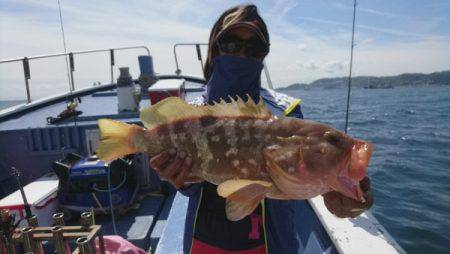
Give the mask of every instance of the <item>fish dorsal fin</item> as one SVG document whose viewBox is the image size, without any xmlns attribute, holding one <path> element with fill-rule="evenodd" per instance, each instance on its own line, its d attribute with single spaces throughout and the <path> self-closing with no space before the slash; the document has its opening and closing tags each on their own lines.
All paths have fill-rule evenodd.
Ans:
<svg viewBox="0 0 450 254">
<path fill-rule="evenodd" d="M 141 110 L 140 117 L 141 121 L 147 129 L 151 129 L 156 127 L 162 124 L 187 118 L 192 115 L 197 115 L 200 113 L 196 111 L 196 107 L 187 103 L 179 97 L 169 97 L 145 109 Z"/>
<path fill-rule="evenodd" d="M 247 101 L 245 103 L 240 97 L 236 101 L 230 96 L 231 102 L 229 103 L 223 100 L 213 105 L 206 105 L 200 106 L 192 105 L 177 97 L 169 97 L 154 105 L 141 111 L 140 117 L 144 125 L 147 129 L 151 129 L 163 124 L 180 120 L 204 117 L 208 116 L 215 117 L 238 117 L 261 118 L 265 119 L 271 117 L 271 113 L 265 105 L 261 97 L 257 105 L 249 96 Z"/>
</svg>

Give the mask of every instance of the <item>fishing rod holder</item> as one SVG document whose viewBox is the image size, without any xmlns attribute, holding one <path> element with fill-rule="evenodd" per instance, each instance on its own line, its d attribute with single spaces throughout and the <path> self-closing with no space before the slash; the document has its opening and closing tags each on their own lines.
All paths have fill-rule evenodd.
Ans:
<svg viewBox="0 0 450 254">
<path fill-rule="evenodd" d="M 30 228 L 31 227 L 38 227 L 38 220 L 36 215 L 32 215 L 31 217 L 27 218 L 27 222 Z"/>
<path fill-rule="evenodd" d="M 64 213 L 61 212 L 53 214 L 52 219 L 53 217 L 53 224 L 57 226 L 64 226 L 65 224 L 64 217 Z"/>
<path fill-rule="evenodd" d="M 80 220 L 81 226 L 64 226 L 64 215 L 61 213 L 57 213 L 53 215 L 53 219 L 56 226 L 50 227 L 28 227 L 15 230 L 12 237 L 14 244 L 18 244 L 22 245 L 25 253 L 44 254 L 42 242 L 47 241 L 53 242 L 55 247 L 55 253 L 60 254 L 95 254 L 96 252 L 95 240 L 98 239 L 100 253 L 105 254 L 105 249 L 103 236 L 100 225 L 94 225 L 94 220 L 91 212 L 83 212 Z M 71 252 L 69 242 L 75 242 L 77 247 L 73 252 Z"/>
</svg>

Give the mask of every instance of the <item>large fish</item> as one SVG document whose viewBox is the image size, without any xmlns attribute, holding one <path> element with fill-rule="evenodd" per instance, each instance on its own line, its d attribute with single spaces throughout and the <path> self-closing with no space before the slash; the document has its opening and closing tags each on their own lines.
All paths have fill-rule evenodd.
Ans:
<svg viewBox="0 0 450 254">
<path fill-rule="evenodd" d="M 239 98 L 229 103 L 222 101 L 213 105 L 197 106 L 191 105 L 176 97 L 170 97 L 141 112 L 140 117 L 145 128 L 112 120 L 99 119 L 100 141 L 97 151 L 99 158 L 109 161 L 124 155 L 139 152 L 145 152 L 152 156 L 172 147 L 188 152 L 194 158 L 190 175 L 201 178 L 218 186 L 218 194 L 226 199 L 226 213 L 229 220 L 239 220 L 252 212 L 263 198 L 286 199 L 307 199 L 334 190 L 358 201 L 364 201 L 363 194 L 358 182 L 365 177 L 366 168 L 370 160 L 373 144 L 352 138 L 337 130 L 316 122 L 287 117 L 278 117 L 271 114 L 262 100 L 257 104 L 250 98 L 245 102 Z"/>
</svg>

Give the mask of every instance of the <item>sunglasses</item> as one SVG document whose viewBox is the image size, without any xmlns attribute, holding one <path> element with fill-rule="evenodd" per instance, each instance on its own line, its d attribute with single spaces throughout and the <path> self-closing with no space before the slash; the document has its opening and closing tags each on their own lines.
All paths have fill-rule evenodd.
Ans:
<svg viewBox="0 0 450 254">
<path fill-rule="evenodd" d="M 245 54 L 250 57 L 254 57 L 258 58 L 263 57 L 269 52 L 269 44 L 264 42 L 260 39 L 255 37 L 250 39 L 246 40 L 232 36 L 225 36 L 218 39 L 217 44 L 219 50 L 225 53 L 230 54 L 234 54 L 239 52 L 244 49 Z"/>
</svg>

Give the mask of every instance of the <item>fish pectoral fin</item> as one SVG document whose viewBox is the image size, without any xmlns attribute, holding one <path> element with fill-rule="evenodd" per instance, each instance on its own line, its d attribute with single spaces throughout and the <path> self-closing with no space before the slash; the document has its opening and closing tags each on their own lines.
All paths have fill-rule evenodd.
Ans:
<svg viewBox="0 0 450 254">
<path fill-rule="evenodd" d="M 299 179 L 295 177 L 294 173 L 298 170 L 298 160 L 299 162 L 298 153 L 298 146 L 292 146 L 284 147 L 278 146 L 280 147 L 269 147 L 264 149 L 263 153 L 266 163 L 266 169 L 274 183 L 279 192 L 269 193 L 269 196 L 277 196 L 277 199 L 290 199 L 295 197 L 299 188 L 301 184 Z"/>
<path fill-rule="evenodd" d="M 251 213 L 252 213 L 259 203 L 271 189 L 273 185 L 269 182 L 256 180 L 237 179 L 235 180 L 230 180 L 226 181 L 219 185 L 217 190 L 219 195 L 226 198 L 226 214 L 228 219 L 232 221 L 240 220 Z"/>
<path fill-rule="evenodd" d="M 257 207 L 259 203 L 263 200 L 265 195 L 261 195 L 255 196 L 251 199 L 245 200 L 238 200 L 226 199 L 226 214 L 227 218 L 231 221 L 237 221 L 242 219 L 252 213 Z"/>
<path fill-rule="evenodd" d="M 266 194 L 265 193 L 269 191 L 270 187 L 272 187 L 272 183 L 265 181 L 258 180 L 236 179 L 228 180 L 220 184 L 217 189 L 218 195 L 225 198 L 232 200 L 247 200 L 252 198 L 262 193 Z"/>
</svg>

